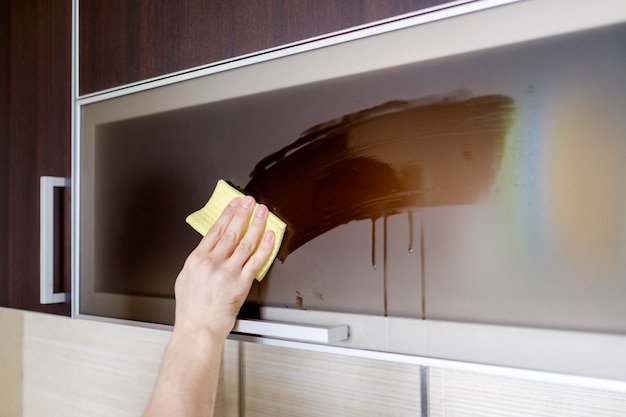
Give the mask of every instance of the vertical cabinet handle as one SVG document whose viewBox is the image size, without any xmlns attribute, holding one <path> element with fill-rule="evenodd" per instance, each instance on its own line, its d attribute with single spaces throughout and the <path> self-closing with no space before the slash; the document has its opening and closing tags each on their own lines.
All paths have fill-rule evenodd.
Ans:
<svg viewBox="0 0 626 417">
<path fill-rule="evenodd" d="M 54 241 L 55 195 L 54 191 L 55 187 L 68 187 L 70 182 L 68 178 L 60 177 L 42 176 L 40 179 L 40 304 L 46 304 L 65 303 L 68 299 L 68 293 L 54 293 Z"/>
</svg>

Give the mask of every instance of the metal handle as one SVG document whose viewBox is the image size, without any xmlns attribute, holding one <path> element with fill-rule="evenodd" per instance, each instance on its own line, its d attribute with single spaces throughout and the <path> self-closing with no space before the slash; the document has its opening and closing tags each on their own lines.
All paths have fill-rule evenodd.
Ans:
<svg viewBox="0 0 626 417">
<path fill-rule="evenodd" d="M 54 221 L 55 217 L 54 208 L 54 187 L 68 187 L 70 182 L 68 178 L 60 177 L 42 176 L 40 179 L 40 278 L 40 304 L 46 304 L 65 303 L 68 299 L 68 293 L 55 293 L 53 288 L 54 276 Z"/>
<path fill-rule="evenodd" d="M 349 334 L 349 328 L 347 325 L 327 326 L 316 326 L 258 320 L 246 320 L 237 320 L 233 332 L 238 333 L 242 333 L 266 337 L 285 339 L 316 343 L 331 343 L 347 339 Z"/>
</svg>

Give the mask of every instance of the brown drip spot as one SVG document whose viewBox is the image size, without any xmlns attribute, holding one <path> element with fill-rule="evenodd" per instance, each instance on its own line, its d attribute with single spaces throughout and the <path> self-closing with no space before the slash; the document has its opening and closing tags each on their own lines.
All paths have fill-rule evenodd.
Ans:
<svg viewBox="0 0 626 417">
<path fill-rule="evenodd" d="M 340 225 L 359 220 L 383 218 L 398 213 L 410 213 L 414 208 L 476 203 L 489 194 L 499 167 L 504 141 L 514 112 L 514 102 L 509 96 L 489 95 L 469 98 L 459 94 L 455 96 L 430 97 L 409 101 L 397 100 L 347 115 L 313 127 L 302 134 L 296 141 L 261 160 L 253 170 L 245 192 L 256 197 L 289 225 L 278 258 L 284 261 L 289 254 L 310 240 Z M 298 293 L 297 304 L 302 308 L 302 297 Z"/>
<path fill-rule="evenodd" d="M 304 300 L 300 292 L 298 291 L 296 291 L 297 296 L 296 299 L 296 303 L 299 309 L 304 310 L 305 310 L 304 305 L 303 307 Z"/>
</svg>

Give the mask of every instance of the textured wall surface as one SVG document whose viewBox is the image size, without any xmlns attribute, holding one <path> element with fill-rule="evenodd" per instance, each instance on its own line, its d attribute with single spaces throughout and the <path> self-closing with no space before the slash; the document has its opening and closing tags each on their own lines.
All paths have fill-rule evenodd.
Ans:
<svg viewBox="0 0 626 417">
<path fill-rule="evenodd" d="M 0 417 L 20 417 L 22 414 L 22 367 L 23 313 L 19 311 L 0 308 Z"/>
</svg>

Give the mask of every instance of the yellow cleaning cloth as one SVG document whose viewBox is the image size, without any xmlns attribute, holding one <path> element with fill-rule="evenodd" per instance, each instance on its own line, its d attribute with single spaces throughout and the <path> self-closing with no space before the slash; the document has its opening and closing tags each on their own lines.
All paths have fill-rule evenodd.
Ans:
<svg viewBox="0 0 626 417">
<path fill-rule="evenodd" d="M 235 197 L 239 197 L 244 198 L 243 194 L 231 186 L 224 180 L 219 180 L 213 193 L 206 205 L 202 209 L 191 214 L 186 218 L 186 222 L 199 233 L 204 236 L 215 222 L 225 208 Z M 284 234 L 286 228 L 286 224 L 270 211 L 265 231 L 272 230 L 275 235 L 275 241 L 273 250 L 269 259 L 264 265 L 256 277 L 258 281 L 262 280 L 268 271 L 278 253 Z"/>
</svg>

